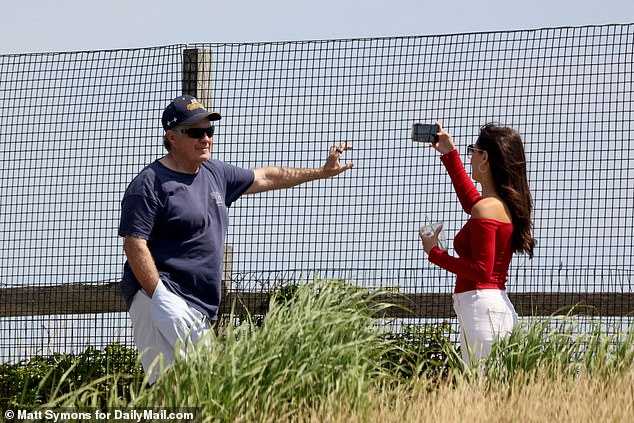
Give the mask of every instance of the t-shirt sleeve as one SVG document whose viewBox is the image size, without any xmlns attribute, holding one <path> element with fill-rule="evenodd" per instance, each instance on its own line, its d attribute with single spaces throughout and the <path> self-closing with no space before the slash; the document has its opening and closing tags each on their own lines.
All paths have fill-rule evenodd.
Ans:
<svg viewBox="0 0 634 423">
<path fill-rule="evenodd" d="M 224 175 L 226 183 L 225 205 L 229 207 L 252 185 L 255 176 L 253 170 L 241 168 L 230 164 L 218 161 L 217 163 Z"/>
<path fill-rule="evenodd" d="M 118 234 L 123 237 L 126 236 L 132 236 L 148 240 L 150 237 L 154 226 L 155 220 L 160 208 L 160 204 L 155 193 L 148 189 L 147 186 L 141 178 L 136 178 L 127 189 L 121 204 L 121 216 Z"/>
<path fill-rule="evenodd" d="M 486 282 L 492 277 L 495 260 L 497 224 L 489 221 L 480 219 L 475 219 L 471 224 L 471 250 L 473 254 L 471 259 L 459 258 L 451 256 L 447 252 L 435 247 L 429 252 L 429 261 L 461 277 L 477 282 Z"/>
</svg>

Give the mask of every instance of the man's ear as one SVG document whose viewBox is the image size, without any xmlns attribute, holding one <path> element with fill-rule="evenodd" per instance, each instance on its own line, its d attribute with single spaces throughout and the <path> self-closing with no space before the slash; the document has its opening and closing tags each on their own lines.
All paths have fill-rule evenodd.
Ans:
<svg viewBox="0 0 634 423">
<path fill-rule="evenodd" d="M 166 136 L 171 145 L 172 144 L 176 141 L 175 140 L 176 134 L 174 130 L 170 129 L 166 131 Z"/>
</svg>

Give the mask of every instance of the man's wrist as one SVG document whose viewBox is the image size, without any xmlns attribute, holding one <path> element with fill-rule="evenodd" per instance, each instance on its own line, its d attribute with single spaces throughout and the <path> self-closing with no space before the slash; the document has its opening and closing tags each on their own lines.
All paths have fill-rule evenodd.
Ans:
<svg viewBox="0 0 634 423">
<path fill-rule="evenodd" d="M 153 297 L 154 293 L 155 293 L 158 286 L 161 282 L 160 277 L 154 284 L 152 287 L 147 287 L 150 289 L 145 289 L 146 293 L 151 297 Z"/>
<path fill-rule="evenodd" d="M 319 178 L 317 179 L 327 179 L 337 175 L 342 172 L 338 169 L 328 169 L 324 166 L 320 168 L 319 174 Z"/>
</svg>

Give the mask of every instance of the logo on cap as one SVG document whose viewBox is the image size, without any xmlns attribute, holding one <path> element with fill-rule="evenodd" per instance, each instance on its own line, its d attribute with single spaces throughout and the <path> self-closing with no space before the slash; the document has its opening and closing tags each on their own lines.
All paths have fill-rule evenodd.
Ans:
<svg viewBox="0 0 634 423">
<path fill-rule="evenodd" d="M 200 108 L 204 109 L 204 106 L 195 98 L 191 100 L 191 103 L 186 105 L 187 110 L 194 110 Z"/>
</svg>

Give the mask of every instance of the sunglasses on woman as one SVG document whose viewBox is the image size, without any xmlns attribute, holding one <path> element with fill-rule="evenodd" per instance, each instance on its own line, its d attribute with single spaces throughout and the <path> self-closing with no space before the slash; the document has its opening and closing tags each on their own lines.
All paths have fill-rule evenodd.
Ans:
<svg viewBox="0 0 634 423">
<path fill-rule="evenodd" d="M 186 134 L 189 138 L 196 139 L 200 139 L 207 135 L 210 139 L 214 133 L 214 126 L 204 128 L 188 128 L 180 129 L 179 132 Z"/>
<path fill-rule="evenodd" d="M 467 154 L 468 156 L 472 156 L 474 152 L 474 151 L 483 152 L 485 151 L 483 150 L 482 150 L 474 146 L 476 145 L 472 144 L 467 146 Z"/>
</svg>

